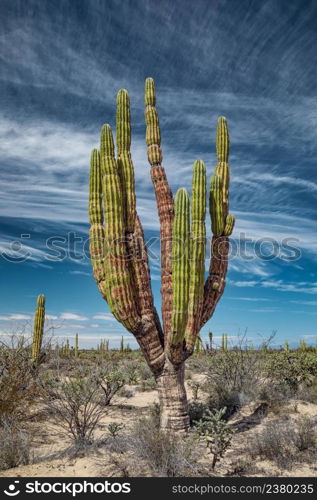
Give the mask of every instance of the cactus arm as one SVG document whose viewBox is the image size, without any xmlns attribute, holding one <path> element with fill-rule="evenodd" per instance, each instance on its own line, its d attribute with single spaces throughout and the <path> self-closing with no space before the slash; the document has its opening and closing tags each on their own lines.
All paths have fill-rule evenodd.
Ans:
<svg viewBox="0 0 317 500">
<path fill-rule="evenodd" d="M 204 299 L 202 313 L 200 321 L 200 328 L 211 318 L 215 310 L 216 306 L 222 295 L 225 287 L 225 278 L 227 273 L 229 244 L 228 236 L 232 233 L 235 220 L 233 215 L 228 214 L 229 206 L 229 181 L 230 177 L 228 160 L 229 156 L 229 146 L 230 144 L 227 123 L 225 117 L 220 117 L 217 124 L 216 147 L 218 161 L 214 175 L 211 180 L 210 201 L 210 212 L 212 223 L 212 229 L 213 235 L 211 245 L 211 256 L 208 276 L 204 288 Z"/>
<path fill-rule="evenodd" d="M 167 352 L 172 362 L 178 362 L 179 355 L 182 348 L 188 316 L 189 282 L 190 269 L 189 265 L 190 235 L 190 229 L 189 198 L 186 190 L 182 188 L 177 191 L 175 202 L 175 214 L 173 224 L 172 257 L 172 305 L 171 328 L 168 338 Z"/>
<path fill-rule="evenodd" d="M 44 331 L 45 313 L 45 295 L 38 295 L 36 309 L 34 319 L 33 333 L 32 350 L 32 362 L 35 362 L 39 357 L 41 351 L 43 335 Z"/>
<path fill-rule="evenodd" d="M 140 318 L 137 311 L 134 299 L 134 294 L 129 269 L 126 249 L 124 212 L 119 173 L 114 155 L 114 144 L 111 129 L 109 125 L 104 125 L 102 128 L 100 149 L 101 159 L 101 169 L 103 173 L 102 184 L 104 207 L 105 227 L 104 225 L 105 243 L 104 269 L 106 278 L 106 295 L 109 306 L 116 319 L 120 322 L 132 333 L 137 330 L 140 322 Z"/>
<path fill-rule="evenodd" d="M 162 162 L 161 140 L 158 116 L 155 106 L 156 102 L 155 89 L 153 78 L 147 78 L 145 84 L 145 111 L 146 133 L 146 140 L 148 155 L 148 159 L 151 166 L 151 176 L 154 187 L 157 202 L 158 214 L 160 222 L 161 256 L 161 279 L 162 285 L 161 289 L 162 299 L 162 315 L 164 335 L 168 335 L 171 325 L 172 297 L 172 273 L 171 250 L 172 234 L 173 212 L 173 196 L 167 180 L 165 170 L 161 164 Z"/>
<path fill-rule="evenodd" d="M 136 215 L 136 198 L 135 193 L 134 170 L 130 151 L 131 139 L 131 128 L 130 105 L 128 93 L 125 89 L 121 89 L 117 95 L 116 131 L 117 153 L 117 162 L 119 174 L 121 178 L 122 196 L 123 200 L 126 229 L 127 233 L 133 233 Z"/>
<path fill-rule="evenodd" d="M 211 179 L 210 190 L 210 212 L 212 224 L 212 231 L 215 236 L 220 236 L 223 234 L 225 223 L 223 208 L 223 195 L 222 180 L 220 176 L 215 174 Z"/>
<path fill-rule="evenodd" d="M 195 344 L 195 340 L 199 331 L 199 320 L 203 303 L 204 291 L 205 255 L 206 237 L 205 217 L 206 213 L 206 169 L 204 163 L 198 159 L 195 163 L 193 168 L 191 210 L 191 244 L 190 267 L 189 301 L 188 308 L 188 317 L 185 334 L 187 356 L 193 352 Z"/>
<path fill-rule="evenodd" d="M 131 139 L 131 125 L 130 102 L 127 90 L 122 89 L 118 92 L 117 99 L 117 115 L 116 130 L 118 165 L 118 169 L 121 180 L 122 196 L 124 200 L 124 207 L 126 226 L 125 228 L 129 265 L 133 278 L 135 301 L 140 315 L 147 315 L 153 313 L 154 304 L 151 286 L 150 271 L 142 226 L 139 218 L 136 212 L 136 202 L 134 182 L 134 169 L 130 151 Z"/>
<path fill-rule="evenodd" d="M 93 149 L 91 154 L 90 163 L 89 194 L 89 219 L 90 223 L 89 238 L 90 256 L 92 264 L 94 277 L 101 294 L 106 301 L 106 284 L 104 266 L 104 230 L 103 223 L 104 219 L 103 215 L 102 198 L 102 178 L 100 156 L 98 149 Z"/>
<path fill-rule="evenodd" d="M 123 89 L 118 92 L 117 99 L 117 113 L 116 130 L 118 165 L 119 174 L 121 181 L 122 195 L 124 200 L 125 220 L 126 222 L 125 233 L 128 257 L 128 262 L 134 290 L 135 303 L 142 322 L 142 328 L 138 328 L 134 333 L 139 343 L 144 344 L 144 328 L 145 326 L 148 343 L 151 347 L 151 359 L 155 359 L 162 354 L 163 335 L 157 312 L 154 306 L 154 302 L 151 285 L 150 271 L 147 252 L 142 225 L 136 211 L 136 202 L 134 182 L 134 169 L 130 151 L 131 141 L 131 122 L 130 103 L 128 93 Z M 148 352 L 144 354 L 148 357 Z"/>
<path fill-rule="evenodd" d="M 100 156 L 95 149 L 92 154 L 90 173 L 90 190 L 89 213 L 91 226 L 90 233 L 90 244 L 94 275 L 103 297 L 107 301 L 112 313 L 136 338 L 153 373 L 158 373 L 164 362 L 164 353 L 162 345 L 162 332 L 160 322 L 153 302 L 147 253 L 142 228 L 135 209 L 134 176 L 133 167 L 130 151 L 130 117 L 128 96 L 126 91 L 120 91 L 117 100 L 117 143 L 119 162 L 115 162 L 114 145 L 110 126 L 106 125 L 102 128 L 100 144 Z"/>
<path fill-rule="evenodd" d="M 230 236 L 232 233 L 234 226 L 235 222 L 235 218 L 234 215 L 230 214 L 229 213 L 226 217 L 225 225 L 224 230 L 224 235 L 226 236 Z"/>
</svg>

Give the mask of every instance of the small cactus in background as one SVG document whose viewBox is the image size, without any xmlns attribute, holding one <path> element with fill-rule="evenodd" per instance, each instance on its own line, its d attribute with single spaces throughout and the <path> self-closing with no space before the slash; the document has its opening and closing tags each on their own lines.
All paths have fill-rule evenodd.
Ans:
<svg viewBox="0 0 317 500">
<path fill-rule="evenodd" d="M 213 337 L 213 333 L 211 331 L 208 333 L 209 339 L 209 349 L 212 350 Z"/>
<path fill-rule="evenodd" d="M 75 357 L 78 357 L 79 353 L 79 337 L 78 333 L 76 333 L 75 338 L 75 342 L 74 351 Z"/>
<path fill-rule="evenodd" d="M 102 127 L 99 150 L 95 149 L 91 152 L 89 186 L 90 252 L 94 276 L 100 292 L 115 317 L 136 339 L 157 382 L 161 407 L 161 429 L 187 430 L 189 426 L 188 408 L 184 383 L 184 362 L 193 352 L 197 344 L 200 330 L 212 316 L 224 290 L 228 263 L 229 237 L 233 230 L 235 219 L 229 212 L 229 137 L 226 119 L 222 116 L 218 120 L 216 138 L 217 166 L 211 178 L 209 202 L 212 229 L 211 256 L 208 276 L 205 282 L 206 228 L 205 224 L 207 180 L 206 168 L 202 160 L 196 160 L 193 167 L 191 199 L 184 188 L 179 189 L 174 200 L 162 162 L 161 135 L 157 110 L 154 82 L 152 78 L 147 78 L 145 84 L 145 109 L 146 139 L 148 158 L 151 168 L 150 172 L 155 192 L 160 229 L 160 248 L 162 311 L 162 326 L 154 304 L 147 251 L 142 227 L 136 208 L 134 171 L 130 149 L 131 143 L 131 124 L 129 95 L 124 88 L 117 93 L 116 134 L 116 153 L 111 127 L 107 124 Z M 122 338 L 120 351 L 125 350 Z"/>
<path fill-rule="evenodd" d="M 287 352 L 289 352 L 289 343 L 290 342 L 286 341 L 284 343 L 284 350 Z"/>
<path fill-rule="evenodd" d="M 227 351 L 228 349 L 228 337 L 227 333 L 223 333 L 222 335 L 221 348 L 223 351 Z"/>
<path fill-rule="evenodd" d="M 201 336 L 197 336 L 195 344 L 195 352 L 198 353 L 202 351 L 203 350 L 202 347 L 202 341 L 200 337 Z"/>
<path fill-rule="evenodd" d="M 124 352 L 124 339 L 122 335 L 120 342 L 120 346 L 119 348 L 120 352 Z"/>
<path fill-rule="evenodd" d="M 34 319 L 33 335 L 32 348 L 32 361 L 35 362 L 39 358 L 41 351 L 43 336 L 44 331 L 45 313 L 45 295 L 42 294 L 38 296 L 37 301 L 36 309 Z"/>
<path fill-rule="evenodd" d="M 301 351 L 306 351 L 307 349 L 307 344 L 305 340 L 300 340 L 299 347 Z"/>
</svg>

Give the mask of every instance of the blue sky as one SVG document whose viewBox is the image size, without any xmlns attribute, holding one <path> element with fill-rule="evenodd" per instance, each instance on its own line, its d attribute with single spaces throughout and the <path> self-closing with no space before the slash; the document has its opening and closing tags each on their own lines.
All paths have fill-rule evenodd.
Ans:
<svg viewBox="0 0 317 500">
<path fill-rule="evenodd" d="M 227 331 L 233 344 L 238 334 L 248 328 L 248 336 L 255 344 L 277 329 L 274 343 L 281 344 L 286 339 L 295 344 L 302 338 L 316 345 L 317 239 L 316 230 L 317 82 L 317 5 L 315 1 L 296 0 L 240 1 L 232 0 L 80 0 L 2 0 L 0 6 L 1 29 L 0 46 L 1 64 L 0 177 L 2 188 L 0 196 L 0 267 L 1 277 L 0 331 L 3 335 L 31 320 L 37 293 L 46 293 L 48 320 L 59 326 L 55 335 L 72 340 L 77 331 L 82 346 L 90 347 L 107 337 L 115 348 L 122 333 L 133 347 L 135 341 L 111 316 L 95 285 L 86 248 L 88 227 L 87 192 L 90 149 L 97 147 L 102 123 L 115 123 L 115 95 L 120 88 L 128 89 L 132 104 L 133 152 L 139 213 L 148 239 L 158 237 L 158 223 L 144 140 L 143 91 L 145 77 L 155 78 L 165 167 L 173 192 L 182 185 L 190 189 L 192 164 L 197 157 L 204 160 L 210 177 L 216 162 L 214 143 L 217 117 L 224 114 L 228 119 L 231 141 L 231 210 L 237 218 L 233 239 L 234 249 L 247 238 L 246 247 L 250 260 L 234 254 L 229 265 L 227 288 L 214 316 L 202 332 L 204 338 L 210 329 L 216 337 Z M 157 307 L 160 303 L 157 245 L 153 245 L 151 255 L 153 286 Z M 56 259 L 57 251 L 46 247 L 47 238 L 58 237 L 63 258 Z M 273 246 L 278 255 L 271 260 L 253 254 L 259 246 L 270 258 Z M 284 249 L 288 238 L 297 251 Z M 83 240 L 75 242 L 75 252 L 70 250 L 74 236 Z"/>
</svg>

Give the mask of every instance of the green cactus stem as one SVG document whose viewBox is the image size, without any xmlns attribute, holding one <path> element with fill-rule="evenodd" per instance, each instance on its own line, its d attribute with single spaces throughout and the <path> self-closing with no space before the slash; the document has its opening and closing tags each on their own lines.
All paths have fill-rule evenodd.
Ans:
<svg viewBox="0 0 317 500">
<path fill-rule="evenodd" d="M 45 313 L 45 295 L 40 294 L 37 299 L 36 309 L 34 319 L 33 335 L 32 350 L 32 361 L 35 362 L 39 358 L 41 351 L 43 336 L 44 331 Z"/>
<path fill-rule="evenodd" d="M 136 201 L 134 183 L 134 172 L 130 150 L 131 143 L 130 104 L 128 93 L 124 88 L 118 92 L 117 97 L 116 135 L 117 145 L 117 162 L 119 174 L 121 178 L 122 193 L 123 197 L 125 222 L 126 222 L 126 232 L 133 232 L 136 218 Z"/>
<path fill-rule="evenodd" d="M 119 350 L 121 351 L 119 352 L 124 352 L 124 339 L 122 335 L 121 337 Z"/>
<path fill-rule="evenodd" d="M 195 338 L 199 330 L 199 320 L 203 303 L 204 291 L 205 255 L 206 237 L 206 228 L 205 224 L 206 208 L 206 169 L 204 163 L 200 160 L 195 162 L 193 169 L 192 184 L 191 211 L 191 230 L 190 253 L 190 274 L 189 291 L 188 316 L 185 334 L 187 352 L 191 352 L 195 343 Z"/>
<path fill-rule="evenodd" d="M 212 223 L 212 231 L 215 236 L 220 236 L 223 234 L 225 223 L 223 211 L 223 201 L 222 180 L 220 176 L 215 174 L 211 179 L 210 188 L 210 212 Z"/>
<path fill-rule="evenodd" d="M 78 333 L 76 333 L 75 338 L 75 342 L 74 351 L 75 357 L 78 357 L 79 353 L 79 337 Z"/>
<path fill-rule="evenodd" d="M 176 345 L 181 343 L 184 338 L 186 325 L 188 316 L 189 282 L 190 269 L 189 264 L 189 240 L 190 228 L 189 199 L 187 191 L 182 188 L 177 191 L 175 202 L 175 215 L 173 225 L 172 262 L 172 289 L 173 291 L 172 298 L 171 345 Z"/>
</svg>

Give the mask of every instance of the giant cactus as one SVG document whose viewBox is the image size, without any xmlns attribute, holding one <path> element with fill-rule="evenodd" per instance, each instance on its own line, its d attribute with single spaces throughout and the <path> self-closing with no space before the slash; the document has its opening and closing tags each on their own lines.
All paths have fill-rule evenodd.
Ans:
<svg viewBox="0 0 317 500">
<path fill-rule="evenodd" d="M 36 309 L 34 319 L 33 333 L 32 348 L 32 361 L 35 362 L 38 360 L 41 352 L 42 342 L 44 329 L 45 315 L 45 295 L 38 295 Z"/>
<path fill-rule="evenodd" d="M 211 180 L 209 200 L 212 230 L 211 259 L 208 276 L 205 282 L 206 216 L 206 168 L 201 159 L 195 162 L 193 169 L 191 201 L 185 189 L 179 189 L 174 200 L 162 162 L 161 139 L 153 78 L 147 78 L 145 85 L 145 107 L 146 141 L 160 224 L 161 260 L 162 326 L 154 305 L 147 252 L 141 223 L 137 214 L 134 181 L 134 170 L 130 151 L 131 139 L 131 125 L 129 96 L 126 90 L 120 90 L 117 96 L 116 137 L 116 153 L 110 125 L 104 125 L 101 131 L 100 150 L 94 149 L 91 154 L 89 207 L 90 231 L 90 252 L 94 276 L 100 291 L 116 319 L 135 336 L 156 379 L 161 407 L 161 425 L 162 429 L 187 430 L 189 422 L 186 393 L 184 385 L 184 362 L 193 352 L 200 329 L 211 317 L 224 290 L 228 255 L 228 238 L 234 227 L 234 217 L 228 213 L 229 177 L 229 138 L 226 120 L 223 116 L 218 121 L 216 144 L 218 162 Z"/>
</svg>

